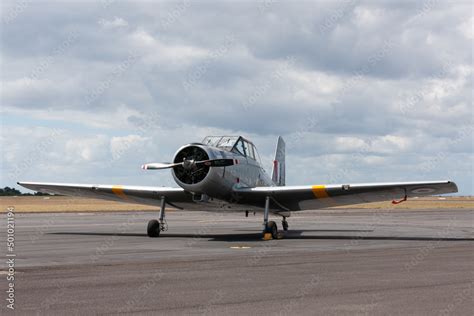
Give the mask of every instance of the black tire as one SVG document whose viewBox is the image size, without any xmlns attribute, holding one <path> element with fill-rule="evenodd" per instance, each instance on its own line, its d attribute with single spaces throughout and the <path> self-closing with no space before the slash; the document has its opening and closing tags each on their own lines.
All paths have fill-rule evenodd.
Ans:
<svg viewBox="0 0 474 316">
<path fill-rule="evenodd" d="M 289 226 L 288 223 L 289 222 L 283 221 L 282 223 L 282 227 L 284 231 L 288 231 Z"/>
<path fill-rule="evenodd" d="M 278 229 L 276 223 L 273 221 L 269 221 L 266 226 L 265 231 L 266 233 L 270 233 L 271 234 L 273 239 L 277 239 L 278 237 Z"/>
<path fill-rule="evenodd" d="M 161 231 L 160 228 L 160 223 L 156 220 L 151 220 L 148 222 L 147 231 L 147 235 L 150 237 L 159 237 Z"/>
</svg>

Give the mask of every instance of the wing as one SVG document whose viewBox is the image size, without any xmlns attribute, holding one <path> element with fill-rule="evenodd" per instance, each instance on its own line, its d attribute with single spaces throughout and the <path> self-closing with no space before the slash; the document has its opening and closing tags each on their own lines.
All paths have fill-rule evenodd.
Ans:
<svg viewBox="0 0 474 316">
<path fill-rule="evenodd" d="M 272 201 L 271 206 L 273 210 L 286 211 L 307 210 L 338 206 L 364 203 L 381 201 L 398 200 L 408 197 L 415 197 L 450 193 L 454 193 L 458 191 L 455 183 L 450 181 L 432 181 L 430 182 L 415 182 L 352 184 L 329 185 L 297 186 L 273 187 L 265 187 L 245 188 L 235 189 L 236 197 L 240 203 L 256 205 L 263 205 L 266 196 L 270 196 Z"/>
<path fill-rule="evenodd" d="M 79 184 L 57 183 L 20 182 L 19 182 L 19 185 L 32 190 L 41 192 L 71 196 L 93 198 L 109 200 L 130 203 L 145 204 L 157 206 L 160 202 L 161 197 L 165 196 L 167 204 L 180 208 L 179 204 L 183 204 L 192 203 L 192 195 L 179 188 L 160 187 L 138 186 L 106 185 Z"/>
</svg>

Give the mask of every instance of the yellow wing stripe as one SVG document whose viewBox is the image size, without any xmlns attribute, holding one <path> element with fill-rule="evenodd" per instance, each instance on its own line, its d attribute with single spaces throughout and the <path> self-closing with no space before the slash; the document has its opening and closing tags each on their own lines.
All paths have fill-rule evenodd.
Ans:
<svg viewBox="0 0 474 316">
<path fill-rule="evenodd" d="M 127 199 L 128 198 L 124 192 L 123 190 L 123 186 L 117 185 L 116 186 L 112 186 L 112 192 L 117 196 L 123 199 Z"/>
<path fill-rule="evenodd" d="M 328 198 L 329 196 L 324 185 L 314 185 L 313 187 L 312 185 L 312 190 L 315 197 L 320 199 L 323 198 Z"/>
</svg>

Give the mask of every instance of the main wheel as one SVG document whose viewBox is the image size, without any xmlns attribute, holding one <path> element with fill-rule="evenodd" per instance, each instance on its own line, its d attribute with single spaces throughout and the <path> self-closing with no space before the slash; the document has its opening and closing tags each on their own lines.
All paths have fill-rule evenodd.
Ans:
<svg viewBox="0 0 474 316">
<path fill-rule="evenodd" d="M 276 223 L 273 221 L 269 221 L 266 226 L 265 229 L 265 233 L 269 233 L 271 234 L 273 239 L 277 239 L 278 237 L 278 229 Z"/>
<path fill-rule="evenodd" d="M 289 227 L 288 223 L 285 219 L 283 222 L 282 220 L 282 226 L 284 231 L 288 231 L 288 227 Z"/>
<path fill-rule="evenodd" d="M 159 237 L 161 231 L 160 227 L 160 223 L 156 220 L 151 220 L 148 222 L 147 231 L 147 235 L 150 237 Z"/>
</svg>

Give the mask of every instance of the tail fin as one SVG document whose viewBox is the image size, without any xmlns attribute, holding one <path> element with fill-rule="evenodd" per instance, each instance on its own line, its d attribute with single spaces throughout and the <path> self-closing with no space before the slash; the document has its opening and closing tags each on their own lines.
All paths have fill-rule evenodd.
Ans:
<svg viewBox="0 0 474 316">
<path fill-rule="evenodd" d="M 284 186 L 285 184 L 285 143 L 281 135 L 278 139 L 275 157 L 273 164 L 272 181 L 278 186 Z"/>
</svg>

